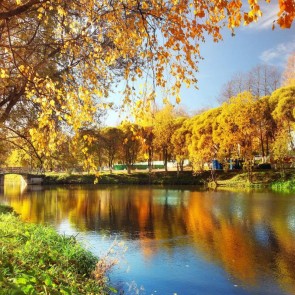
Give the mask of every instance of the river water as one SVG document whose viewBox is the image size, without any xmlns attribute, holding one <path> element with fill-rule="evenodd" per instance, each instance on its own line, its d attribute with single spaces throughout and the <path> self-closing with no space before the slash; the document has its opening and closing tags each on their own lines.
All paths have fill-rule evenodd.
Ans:
<svg viewBox="0 0 295 295">
<path fill-rule="evenodd" d="M 21 214 L 21 218 L 31 222 L 52 224 L 61 234 L 74 235 L 90 250 L 101 257 L 106 255 L 111 262 L 116 259 L 117 263 L 110 275 L 111 283 L 125 294 L 181 295 L 248 294 L 295 294 L 295 196 L 290 194 L 281 194 L 265 191 L 205 191 L 201 189 L 186 187 L 169 188 L 140 186 L 35 186 L 24 188 L 14 185 L 4 186 L 0 194 L 0 202 L 13 206 L 16 211 Z"/>
</svg>

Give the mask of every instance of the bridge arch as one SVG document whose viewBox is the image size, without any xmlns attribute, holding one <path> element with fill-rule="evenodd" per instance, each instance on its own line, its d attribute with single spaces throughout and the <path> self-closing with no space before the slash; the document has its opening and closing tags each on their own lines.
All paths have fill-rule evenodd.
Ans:
<svg viewBox="0 0 295 295">
<path fill-rule="evenodd" d="M 6 167 L 4 168 L 0 168 L 0 186 L 4 186 L 5 179 L 5 175 L 13 174 L 22 176 L 23 180 L 27 185 L 31 185 L 42 184 L 45 176 L 44 174 L 37 173 L 28 168 L 24 167 Z"/>
</svg>

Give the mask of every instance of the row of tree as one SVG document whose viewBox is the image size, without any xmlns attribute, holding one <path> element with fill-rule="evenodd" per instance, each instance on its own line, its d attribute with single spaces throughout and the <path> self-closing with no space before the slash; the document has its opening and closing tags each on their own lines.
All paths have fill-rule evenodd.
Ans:
<svg viewBox="0 0 295 295">
<path fill-rule="evenodd" d="M 139 94 L 134 86 L 143 81 L 149 81 L 153 86 L 149 97 L 152 101 L 155 87 L 179 101 L 179 93 L 182 85 L 195 85 L 197 81 L 198 62 L 201 58 L 200 45 L 209 37 L 216 42 L 222 40 L 222 28 L 227 27 L 234 33 L 234 29 L 242 25 L 247 25 L 258 20 L 264 9 L 254 0 L 245 5 L 242 0 L 206 1 L 169 0 L 160 2 L 156 0 L 134 1 L 109 0 L 104 1 L 72 0 L 0 0 L 0 128 L 10 128 L 16 112 L 22 109 L 26 112 L 32 111 L 36 118 L 30 136 L 39 148 L 46 149 L 48 145 L 52 148 L 60 141 L 59 128 L 67 128 L 76 133 L 93 119 L 97 110 L 111 105 L 108 95 L 120 83 L 122 87 L 123 105 L 129 105 Z M 274 25 L 284 28 L 291 28 L 295 15 L 294 0 L 278 0 L 279 11 Z M 44 134 L 51 138 L 50 144 L 42 138 Z"/>
<path fill-rule="evenodd" d="M 246 160 L 252 159 L 254 155 L 260 155 L 265 158 L 271 156 L 276 160 L 282 161 L 294 152 L 295 80 L 295 54 L 291 54 L 281 80 L 278 76 L 278 70 L 268 66 L 257 66 L 244 76 L 244 82 L 251 76 L 252 88 L 235 88 L 233 95 L 228 98 L 221 95 L 223 102 L 220 107 L 203 111 L 192 117 L 188 116 L 185 111 L 176 108 L 167 103 L 162 109 L 146 112 L 141 112 L 134 123 L 124 122 L 119 127 L 102 127 L 103 111 L 96 111 L 96 118 L 94 122 L 85 124 L 76 132 L 63 123 L 62 119 L 55 117 L 53 129 L 45 125 L 40 129 L 40 118 L 36 109 L 36 105 L 27 101 L 19 104 L 11 110 L 9 121 L 1 125 L 0 157 L 1 165 L 39 167 L 43 169 L 71 169 L 79 166 L 89 170 L 105 166 L 111 167 L 116 163 L 125 163 L 129 168 L 137 161 L 147 161 L 151 170 L 153 160 L 163 160 L 166 170 L 168 160 L 176 161 L 182 171 L 184 159 L 189 159 L 195 169 L 203 169 L 205 164 L 215 158 L 221 161 L 231 158 L 238 158 Z M 237 81 L 241 81 L 241 75 L 237 75 L 226 84 L 223 89 L 229 89 L 227 85 L 238 85 Z M 266 89 L 267 84 L 269 90 L 262 97 L 255 85 L 261 85 Z M 283 87 L 278 89 L 278 79 Z"/>
<path fill-rule="evenodd" d="M 231 158 L 238 158 L 246 160 L 252 160 L 254 155 L 271 156 L 275 160 L 282 161 L 287 157 L 294 154 L 295 144 L 294 140 L 295 124 L 295 85 L 277 89 L 271 95 L 262 97 L 258 99 L 249 92 L 243 92 L 231 98 L 220 106 L 203 112 L 190 118 L 176 111 L 171 104 L 152 114 L 146 115 L 135 123 L 125 122 L 117 127 L 110 127 L 100 128 L 93 126 L 81 129 L 78 135 L 73 136 L 65 130 L 61 129 L 54 144 L 58 145 L 58 149 L 50 145 L 40 153 L 34 142 L 30 138 L 29 134 L 25 135 L 26 128 L 19 132 L 10 127 L 6 128 L 6 140 L 2 142 L 2 157 L 6 158 L 6 165 L 38 166 L 49 169 L 69 169 L 83 165 L 86 170 L 96 169 L 104 166 L 112 167 L 115 163 L 125 163 L 130 169 L 136 161 L 148 161 L 150 169 L 153 160 L 163 160 L 166 170 L 168 160 L 175 160 L 182 171 L 184 159 L 189 159 L 196 170 L 203 169 L 206 162 L 210 162 L 214 158 L 221 160 Z M 13 149 L 9 156 L 4 152 Z M 31 128 L 26 132 L 32 132 Z"/>
</svg>

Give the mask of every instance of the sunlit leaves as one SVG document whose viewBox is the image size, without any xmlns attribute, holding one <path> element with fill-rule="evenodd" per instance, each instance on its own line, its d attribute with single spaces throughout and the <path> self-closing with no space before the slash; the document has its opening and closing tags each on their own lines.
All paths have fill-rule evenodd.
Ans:
<svg viewBox="0 0 295 295">
<path fill-rule="evenodd" d="M 285 70 L 282 77 L 283 83 L 282 81 L 283 86 L 295 86 L 295 52 L 294 52 L 289 56 Z"/>
<path fill-rule="evenodd" d="M 152 107 L 160 88 L 165 101 L 173 96 L 177 104 L 181 101 L 180 92 L 182 85 L 195 86 L 197 82 L 198 63 L 201 58 L 200 43 L 209 37 L 216 41 L 222 40 L 221 29 L 226 25 L 231 31 L 243 23 L 248 24 L 257 20 L 262 14 L 259 1 L 249 0 L 247 4 L 239 0 L 189 1 L 183 0 L 159 2 L 155 0 L 143 1 L 104 1 L 87 0 L 53 1 L 43 0 L 37 1 L 5 0 L 0 3 L 0 31 L 1 35 L 0 54 L 0 102 L 1 106 L 0 119 L 3 122 L 8 120 L 15 106 L 21 103 L 34 105 L 38 126 L 32 126 L 30 133 L 40 152 L 49 155 L 48 149 L 53 150 L 57 148 L 58 136 L 65 129 L 69 134 L 76 133 L 92 121 L 98 109 L 108 107 L 108 94 L 124 79 L 125 86 L 121 93 L 124 106 L 132 106 L 134 115 L 141 117 Z M 291 27 L 294 17 L 294 2 L 290 0 L 279 0 L 280 10 L 277 23 L 283 28 Z M 144 81 L 150 87 L 149 91 L 137 90 L 137 84 Z"/>
<path fill-rule="evenodd" d="M 295 17 L 295 4 L 293 0 L 279 0 L 279 4 L 280 10 L 278 14 L 279 15 L 278 24 L 279 24 L 281 28 L 290 28 Z"/>
</svg>

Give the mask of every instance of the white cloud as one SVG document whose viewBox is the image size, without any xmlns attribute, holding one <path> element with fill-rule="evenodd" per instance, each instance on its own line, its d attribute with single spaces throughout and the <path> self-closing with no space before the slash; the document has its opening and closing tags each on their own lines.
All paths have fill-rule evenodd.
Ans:
<svg viewBox="0 0 295 295">
<path fill-rule="evenodd" d="M 259 57 L 264 63 L 273 64 L 279 64 L 283 63 L 290 54 L 294 51 L 295 51 L 295 40 L 291 40 L 293 41 L 282 43 L 281 43 L 272 48 L 266 50 L 261 53 Z"/>
<path fill-rule="evenodd" d="M 281 43 L 272 48 L 266 50 L 261 53 L 259 57 L 261 61 L 268 64 L 272 64 L 282 66 L 285 64 L 287 58 L 291 53 L 295 51 L 295 39 L 289 42 Z"/>
</svg>

